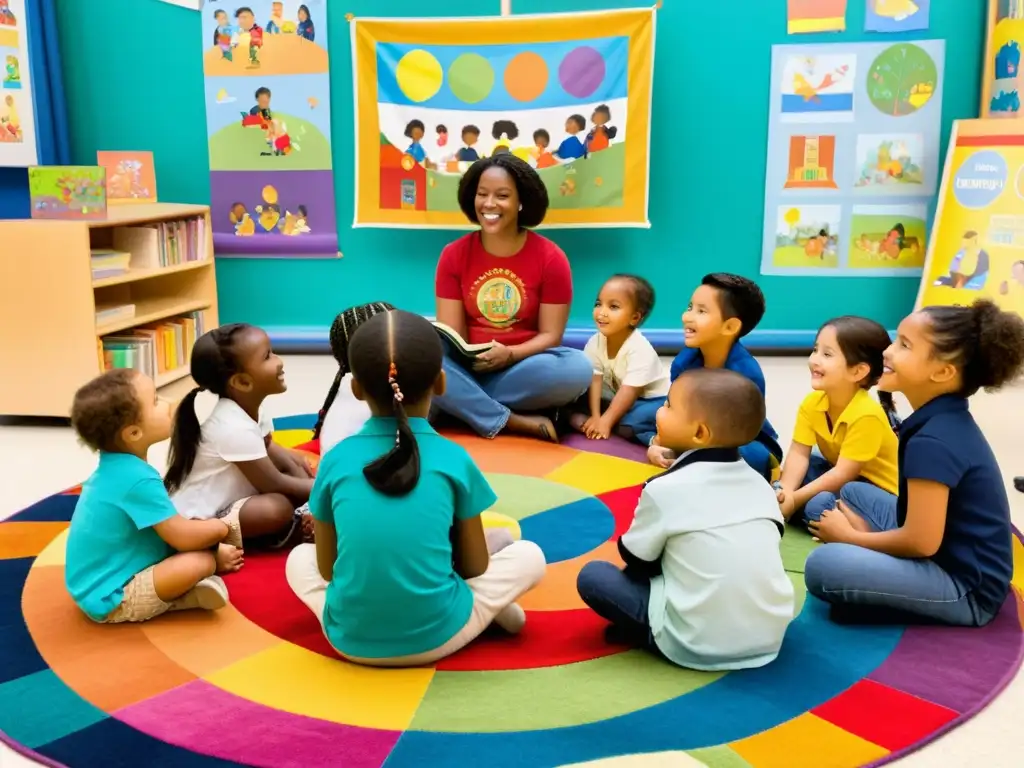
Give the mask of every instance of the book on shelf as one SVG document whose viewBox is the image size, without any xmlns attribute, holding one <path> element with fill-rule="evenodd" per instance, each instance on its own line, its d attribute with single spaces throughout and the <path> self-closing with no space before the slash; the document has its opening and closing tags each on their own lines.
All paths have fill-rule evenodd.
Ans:
<svg viewBox="0 0 1024 768">
<path fill-rule="evenodd" d="M 96 325 L 102 325 L 123 320 L 128 320 L 134 317 L 136 313 L 136 306 L 133 304 L 97 304 L 95 308 Z"/>
<path fill-rule="evenodd" d="M 92 249 L 90 259 L 93 280 L 122 275 L 126 273 L 130 267 L 131 253 L 111 249 L 98 248 Z"/>
<path fill-rule="evenodd" d="M 100 337 L 102 364 L 104 372 L 116 368 L 133 368 L 155 379 L 161 374 L 174 371 L 190 364 L 192 349 L 197 338 L 205 332 L 205 316 L 203 310 L 137 327 L 126 331 Z"/>
<path fill-rule="evenodd" d="M 445 324 L 439 321 L 434 321 L 433 325 L 441 337 L 449 342 L 453 348 L 456 354 L 467 360 L 472 360 L 478 355 L 491 349 L 493 345 L 491 342 L 472 344 L 466 341 L 456 330 Z"/>
<path fill-rule="evenodd" d="M 207 228 L 205 215 L 176 221 L 161 222 L 149 225 L 122 227 L 115 230 L 113 241 L 114 249 L 131 253 L 130 269 L 151 269 L 169 267 L 207 259 Z"/>
</svg>

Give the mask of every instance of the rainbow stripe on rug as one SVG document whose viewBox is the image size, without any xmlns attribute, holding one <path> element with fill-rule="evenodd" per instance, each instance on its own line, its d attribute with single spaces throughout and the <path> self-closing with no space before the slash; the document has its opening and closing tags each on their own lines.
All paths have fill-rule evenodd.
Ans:
<svg viewBox="0 0 1024 768">
<path fill-rule="evenodd" d="M 784 558 L 802 605 L 776 662 L 761 669 L 723 674 L 676 669 L 646 653 L 605 643 L 602 622 L 582 605 L 575 591 L 576 573 L 589 560 L 618 558 L 613 541 L 629 525 L 641 485 L 656 471 L 643 461 L 643 450 L 622 442 L 572 439 L 560 446 L 507 437 L 491 441 L 452 433 L 471 453 L 500 495 L 495 510 L 543 548 L 550 564 L 545 580 L 522 600 L 529 622 L 518 638 L 485 637 L 434 667 L 405 670 L 371 670 L 338 660 L 322 635 L 319 624 L 285 585 L 284 554 L 249 554 L 245 569 L 227 579 L 233 605 L 215 614 L 171 614 L 141 625 L 99 626 L 84 618 L 66 594 L 63 571 L 66 530 L 77 500 L 77 488 L 45 499 L 0 525 L 0 729 L 11 743 L 50 765 L 197 768 L 244 765 L 277 768 L 449 766 L 561 766 L 602 759 L 605 766 L 639 753 L 676 752 L 675 764 L 716 768 L 820 768 L 824 754 L 835 768 L 880 765 L 920 746 L 974 715 L 1002 689 L 1020 666 L 1024 642 L 1019 591 L 1024 585 L 1024 546 L 1015 541 L 1015 591 L 987 628 L 847 627 L 830 623 L 825 606 L 805 594 L 801 569 L 814 542 L 796 529 L 783 538 Z M 276 440 L 308 451 L 313 415 L 277 420 Z"/>
</svg>

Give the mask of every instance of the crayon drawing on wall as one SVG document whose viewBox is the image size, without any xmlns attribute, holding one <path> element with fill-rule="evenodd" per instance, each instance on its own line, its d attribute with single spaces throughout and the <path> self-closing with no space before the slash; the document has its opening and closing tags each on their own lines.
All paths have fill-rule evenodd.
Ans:
<svg viewBox="0 0 1024 768">
<path fill-rule="evenodd" d="M 762 274 L 807 275 L 919 275 L 923 265 L 928 214 L 934 199 L 938 178 L 944 48 L 942 40 L 909 42 L 774 46 L 773 52 L 762 261 Z"/>
<path fill-rule="evenodd" d="M 978 298 L 990 298 L 1002 308 L 1024 316 L 1024 159 L 1024 126 L 992 120 L 966 120 L 955 123 L 943 181 L 943 192 L 937 212 L 917 305 L 968 305 Z"/>
<path fill-rule="evenodd" d="M 35 219 L 97 220 L 105 219 L 107 214 L 106 193 L 106 173 L 104 168 L 99 166 L 34 166 L 28 170 L 31 216 Z"/>
<path fill-rule="evenodd" d="M 457 191 L 461 177 L 475 160 L 500 153 L 513 153 L 538 170 L 551 198 L 546 225 L 647 226 L 648 133 L 655 9 L 576 14 L 571 23 L 565 15 L 451 20 L 354 20 L 358 172 L 355 226 L 469 227 L 458 206 Z"/>
<path fill-rule="evenodd" d="M 1004 118 L 1017 117 L 1021 110 L 1021 57 L 1024 44 L 1024 0 L 989 0 L 992 17 L 986 54 L 985 69 L 985 81 L 983 89 L 983 117 Z"/>
<path fill-rule="evenodd" d="M 38 161 L 32 83 L 28 50 L 30 21 L 26 14 L 25 0 L 0 0 L 0 166 L 19 167 L 34 166 Z"/>
<path fill-rule="evenodd" d="M 930 0 L 866 0 L 865 31 L 889 33 L 928 30 L 930 22 Z"/>
<path fill-rule="evenodd" d="M 108 205 L 150 203 L 157 203 L 157 193 L 153 153 L 144 151 L 126 152 L 98 151 L 96 163 L 106 169 L 107 197 Z"/>
<path fill-rule="evenodd" d="M 206 0 L 202 10 L 203 58 L 211 175 L 211 209 L 214 243 L 218 255 L 292 257 L 337 257 L 338 245 L 331 145 L 329 55 L 325 0 L 258 0 L 232 5 L 216 0 Z"/>
<path fill-rule="evenodd" d="M 847 0 L 787 0 L 787 31 L 789 35 L 798 34 L 829 32 L 838 32 L 846 30 L 846 12 Z"/>
</svg>

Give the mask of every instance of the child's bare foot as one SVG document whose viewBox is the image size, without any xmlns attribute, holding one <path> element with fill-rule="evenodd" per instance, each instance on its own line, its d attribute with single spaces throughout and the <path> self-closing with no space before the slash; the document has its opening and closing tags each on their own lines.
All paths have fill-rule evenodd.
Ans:
<svg viewBox="0 0 1024 768">
<path fill-rule="evenodd" d="M 221 543 L 218 547 L 216 554 L 217 573 L 230 573 L 238 571 L 244 564 L 243 550 L 228 544 Z"/>
<path fill-rule="evenodd" d="M 534 437 L 554 443 L 558 442 L 557 432 L 551 419 L 541 415 L 522 415 L 512 413 L 509 418 L 506 426 L 510 431 Z"/>
<path fill-rule="evenodd" d="M 842 502 L 837 502 L 837 510 L 841 512 L 855 530 L 859 532 L 872 532 L 872 528 L 866 521 Z"/>
<path fill-rule="evenodd" d="M 510 634 L 517 634 L 521 632 L 526 622 L 526 615 L 524 610 L 516 603 L 512 603 L 498 613 L 494 620 L 494 624 L 498 626 L 506 632 Z"/>
</svg>

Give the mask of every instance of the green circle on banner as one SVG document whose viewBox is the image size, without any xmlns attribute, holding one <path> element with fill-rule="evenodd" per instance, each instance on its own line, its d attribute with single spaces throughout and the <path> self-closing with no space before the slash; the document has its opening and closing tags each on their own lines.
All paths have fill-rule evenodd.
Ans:
<svg viewBox="0 0 1024 768">
<path fill-rule="evenodd" d="M 461 101 L 468 104 L 478 103 L 488 96 L 493 87 L 495 79 L 494 69 L 489 61 L 481 55 L 474 53 L 464 53 L 457 57 L 448 70 L 448 83 L 453 94 Z"/>
</svg>

